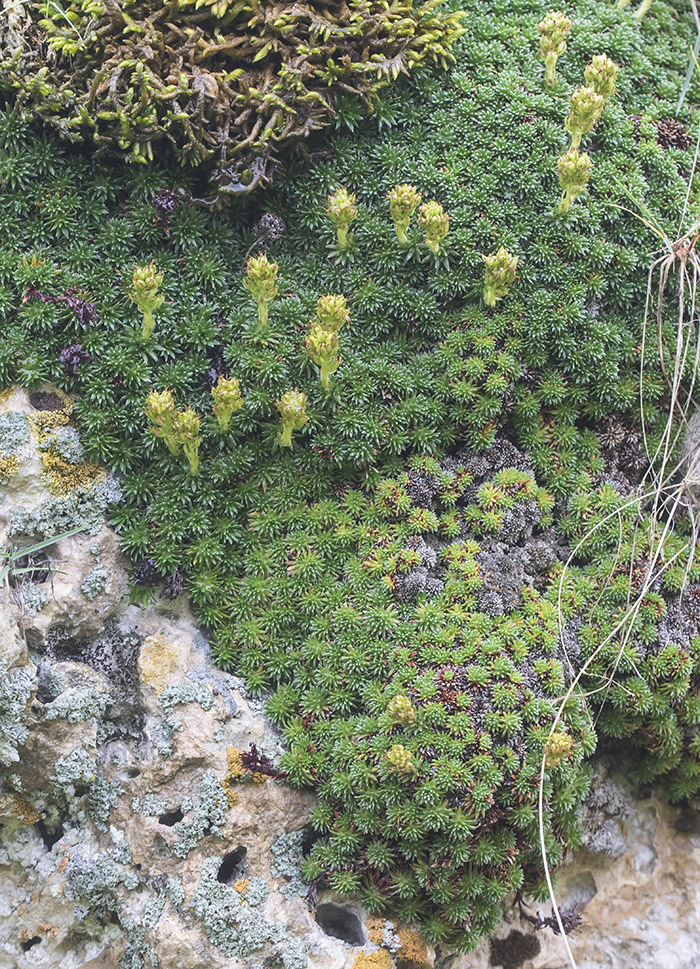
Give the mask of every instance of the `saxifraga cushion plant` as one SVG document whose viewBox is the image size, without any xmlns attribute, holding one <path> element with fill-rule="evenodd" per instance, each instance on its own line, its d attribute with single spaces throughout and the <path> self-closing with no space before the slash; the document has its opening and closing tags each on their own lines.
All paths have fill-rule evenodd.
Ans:
<svg viewBox="0 0 700 969">
<path fill-rule="evenodd" d="M 546 734 L 571 672 L 557 642 L 557 557 L 532 576 L 522 555 L 506 589 L 486 573 L 498 557 L 506 513 L 546 516 L 571 543 L 589 527 L 612 444 L 621 485 L 634 487 L 640 472 L 638 384 L 647 266 L 659 239 L 631 212 L 630 194 L 673 233 L 683 210 L 692 161 L 689 139 L 661 139 L 664 121 L 675 111 L 694 28 L 685 4 L 659 1 L 640 27 L 628 13 L 585 0 L 571 12 L 572 27 L 550 88 L 538 52 L 542 4 L 474 3 L 450 71 L 422 69 L 383 93 L 372 120 L 339 115 L 337 134 L 309 138 L 317 163 L 280 170 L 276 188 L 213 213 L 187 204 L 199 181 L 189 170 L 151 165 L 103 169 L 6 109 L 0 117 L 1 229 L 5 244 L 0 255 L 0 377 L 33 387 L 48 379 L 76 396 L 73 415 L 89 458 L 105 462 L 121 476 L 124 498 L 112 518 L 144 587 L 185 588 L 211 637 L 219 663 L 244 673 L 252 690 L 272 692 L 268 710 L 286 732 L 288 779 L 318 789 L 317 841 L 306 873 L 423 920 L 431 937 L 469 946 L 492 925 L 497 897 L 540 874 L 531 802 Z M 694 771 L 693 761 L 673 759 L 694 740 L 693 681 L 682 643 L 651 642 L 657 618 L 651 598 L 642 616 L 644 704 L 633 711 L 616 692 L 600 723 L 610 735 L 634 737 L 660 770 Z M 528 453 L 529 466 L 492 468 L 456 512 L 444 494 L 437 510 L 408 492 L 406 459 L 415 454 L 444 455 L 462 447 L 484 454 L 506 436 Z M 557 165 L 572 140 L 563 123 L 592 56 L 604 52 L 620 66 L 615 92 L 581 145 L 593 163 L 587 185 L 562 216 Z M 569 753 L 547 770 L 548 849 L 554 861 L 576 839 L 573 812 L 586 784 L 579 765 L 593 742 L 578 700 L 563 712 Z M 602 544 L 569 568 L 581 588 L 570 615 L 595 611 L 580 637 L 581 654 L 590 656 L 601 636 L 596 604 L 612 545 Z M 167 391 L 195 431 L 171 453 L 144 410 L 149 394 Z M 431 852 L 459 842 L 460 810 L 476 870 L 429 872 Z M 664 382 L 649 345 L 644 392 L 650 440 L 665 417 Z M 152 328 L 133 298 L 134 268 L 151 266 L 162 276 Z M 348 311 L 328 337 L 307 339 L 319 322 L 318 300 L 343 295 Z M 460 551 L 429 568 L 407 539 L 432 534 Z M 235 381 L 241 398 L 222 427 L 211 392 L 222 377 Z M 278 269 L 262 297 L 243 285 L 261 249 Z M 388 196 L 399 186 L 411 186 L 409 225 L 398 235 Z M 484 305 L 486 258 L 499 255 L 497 301 Z M 690 128 L 698 93 L 695 79 L 677 123 Z M 641 655 L 627 652 L 620 676 L 637 676 Z M 618 654 L 612 650 L 589 675 L 608 676 Z M 546 492 L 523 481 L 494 478 L 509 469 L 537 480 Z M 602 619 L 609 624 L 623 577 L 613 587 Z M 361 610 L 342 611 L 341 591 L 361 602 Z M 370 794 L 363 808 L 351 800 L 352 784 Z M 409 821 L 406 838 L 395 830 L 404 807 Z M 403 506 L 383 514 L 394 488 Z M 325 387 L 314 358 L 329 360 Z M 661 334 L 673 346 L 672 312 Z M 531 488 L 522 502 L 503 488 Z M 360 743 L 362 758 L 348 760 L 351 741 Z M 284 615 L 269 599 L 279 586 Z"/>
</svg>

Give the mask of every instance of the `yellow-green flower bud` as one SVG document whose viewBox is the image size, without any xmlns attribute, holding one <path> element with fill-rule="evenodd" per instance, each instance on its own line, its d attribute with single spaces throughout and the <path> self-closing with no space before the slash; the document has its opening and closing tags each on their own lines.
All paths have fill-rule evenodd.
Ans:
<svg viewBox="0 0 700 969">
<path fill-rule="evenodd" d="M 182 446 L 189 463 L 190 471 L 193 475 L 197 473 L 199 460 L 198 452 L 201 441 L 199 435 L 200 417 L 192 408 L 188 408 L 176 414 L 173 423 L 173 432 L 178 442 Z"/>
<path fill-rule="evenodd" d="M 307 401 L 307 395 L 296 388 L 285 393 L 276 403 L 282 419 L 282 428 L 279 440 L 280 446 L 291 446 L 292 440 L 292 432 L 299 429 L 307 422 L 308 418 L 306 411 Z"/>
<path fill-rule="evenodd" d="M 145 266 L 136 266 L 133 271 L 132 280 L 132 288 L 130 292 L 130 299 L 136 303 L 139 310 L 143 315 L 142 340 L 145 341 L 149 339 L 154 325 L 154 310 L 161 306 L 164 300 L 164 294 L 159 291 L 163 280 L 163 274 L 157 270 L 156 263 L 152 262 Z"/>
<path fill-rule="evenodd" d="M 489 306 L 494 306 L 497 301 L 506 295 L 515 279 L 519 257 L 509 253 L 504 247 L 500 247 L 497 253 L 482 257 L 485 264 L 484 295 L 485 302 Z"/>
<path fill-rule="evenodd" d="M 565 125 L 572 138 L 572 148 L 578 148 L 580 144 L 582 135 L 589 133 L 604 112 L 605 98 L 590 87 L 583 86 L 575 90 L 571 97 L 569 114 L 566 119 Z"/>
<path fill-rule="evenodd" d="M 573 748 L 573 739 L 569 734 L 562 732 L 553 732 L 547 741 L 544 748 L 545 767 L 550 768 L 558 765 L 565 759 L 571 755 Z"/>
<path fill-rule="evenodd" d="M 616 81 L 619 70 L 619 66 L 605 54 L 598 54 L 593 57 L 591 63 L 585 68 L 585 84 L 607 100 L 614 94 Z"/>
<path fill-rule="evenodd" d="M 559 158 L 557 167 L 560 185 L 562 189 L 562 197 L 558 209 L 559 214 L 566 213 L 575 197 L 585 192 L 589 180 L 593 165 L 591 160 L 587 153 L 580 153 L 576 148 L 570 148 L 568 152 Z"/>
<path fill-rule="evenodd" d="M 319 298 L 317 302 L 317 314 L 318 318 L 324 327 L 338 331 L 350 318 L 345 296 L 341 294 L 328 294 Z"/>
<path fill-rule="evenodd" d="M 348 232 L 350 224 L 354 221 L 357 216 L 356 198 L 354 194 L 350 194 L 346 188 L 340 186 L 333 194 L 328 196 L 328 203 L 327 212 L 336 226 L 337 232 L 338 248 L 342 250 L 346 249 L 348 245 Z"/>
<path fill-rule="evenodd" d="M 144 412 L 153 425 L 151 429 L 153 434 L 163 439 L 172 454 L 177 454 L 179 450 L 179 444 L 174 433 L 173 424 L 177 411 L 172 392 L 167 389 L 160 392 L 156 391 L 150 392 L 146 398 L 144 406 Z"/>
<path fill-rule="evenodd" d="M 393 774 L 404 775 L 410 774 L 413 770 L 413 760 L 411 752 L 400 744 L 395 744 L 385 753 L 385 760 L 388 772 Z"/>
<path fill-rule="evenodd" d="M 396 185 L 389 193 L 390 213 L 400 245 L 408 245 L 409 240 L 406 234 L 409 225 L 415 211 L 422 201 L 422 196 L 414 186 L 409 184 Z"/>
<path fill-rule="evenodd" d="M 244 404 L 244 400 L 241 394 L 239 380 L 234 377 L 220 376 L 216 385 L 211 388 L 211 392 L 213 399 L 213 412 L 217 419 L 221 431 L 226 433 L 233 412 L 242 408 Z"/>
<path fill-rule="evenodd" d="M 546 14 L 544 18 L 537 26 L 540 35 L 540 57 L 545 61 L 545 80 L 548 85 L 554 84 L 557 59 L 567 50 L 566 39 L 571 29 L 572 23 L 561 11 L 553 11 Z"/>
<path fill-rule="evenodd" d="M 387 712 L 393 722 L 398 725 L 407 726 L 415 722 L 415 712 L 411 702 L 406 696 L 400 695 L 392 698 L 387 707 Z"/>
<path fill-rule="evenodd" d="M 419 210 L 418 223 L 424 228 L 426 236 L 426 244 L 433 253 L 438 254 L 441 243 L 449 231 L 449 216 L 438 202 L 431 201 L 421 205 Z"/>
<path fill-rule="evenodd" d="M 305 341 L 305 347 L 314 363 L 320 367 L 320 378 L 323 387 L 328 389 L 330 377 L 337 370 L 341 362 L 339 355 L 339 338 L 336 331 L 325 327 L 320 323 L 312 323 L 311 327 Z"/>
<path fill-rule="evenodd" d="M 246 274 L 244 278 L 244 284 L 253 297 L 258 300 L 258 318 L 259 326 L 263 326 L 267 323 L 268 315 L 268 305 L 277 294 L 278 290 L 275 284 L 279 264 L 269 262 L 266 254 L 260 252 L 257 256 L 249 258 L 246 268 Z"/>
</svg>

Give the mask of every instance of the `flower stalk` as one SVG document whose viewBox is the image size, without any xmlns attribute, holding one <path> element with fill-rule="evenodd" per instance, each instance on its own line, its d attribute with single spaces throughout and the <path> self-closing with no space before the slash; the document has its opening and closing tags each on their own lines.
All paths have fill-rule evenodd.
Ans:
<svg viewBox="0 0 700 969">
<path fill-rule="evenodd" d="M 329 389 L 331 375 L 336 372 L 340 365 L 341 361 L 339 354 L 339 337 L 335 330 L 324 327 L 322 323 L 312 323 L 305 342 L 305 347 L 312 360 L 320 369 L 320 375 L 321 383 L 324 389 Z"/>
<path fill-rule="evenodd" d="M 558 214 L 563 215 L 568 211 L 574 198 L 586 191 L 593 165 L 591 160 L 587 153 L 580 153 L 576 148 L 570 148 L 568 152 L 559 158 L 557 167 L 560 185 L 562 189 L 562 197 L 557 209 Z"/>
<path fill-rule="evenodd" d="M 516 277 L 516 273 L 519 257 L 511 254 L 502 245 L 496 253 L 482 257 L 485 264 L 485 274 L 483 295 L 487 306 L 495 306 L 496 302 L 507 294 Z"/>
<path fill-rule="evenodd" d="M 409 242 L 407 231 L 415 211 L 422 201 L 422 196 L 414 186 L 409 184 L 401 184 L 391 190 L 389 194 L 390 214 L 393 221 L 397 238 L 401 246 L 407 246 Z"/>
<path fill-rule="evenodd" d="M 572 27 L 571 21 L 562 11 L 550 11 L 537 26 L 540 36 L 540 57 L 545 61 L 545 81 L 547 85 L 554 85 L 556 77 L 556 64 L 558 59 L 567 49 L 566 39 Z"/>
<path fill-rule="evenodd" d="M 424 228 L 426 245 L 435 255 L 439 254 L 441 244 L 449 229 L 449 216 L 438 202 L 431 201 L 420 206 L 418 217 L 418 224 Z"/>
<path fill-rule="evenodd" d="M 143 316 L 143 322 L 141 338 L 144 343 L 149 340 L 155 323 L 154 311 L 161 306 L 164 300 L 164 295 L 160 290 L 163 279 L 163 274 L 157 270 L 156 263 L 152 262 L 145 266 L 136 266 L 133 271 L 132 280 L 132 288 L 129 295 L 131 300 L 136 303 Z"/>
<path fill-rule="evenodd" d="M 268 323 L 268 305 L 277 295 L 278 290 L 275 284 L 278 270 L 278 264 L 269 262 L 266 254 L 261 253 L 248 259 L 244 284 L 258 304 L 258 325 L 261 329 Z"/>
<path fill-rule="evenodd" d="M 304 426 L 308 419 L 306 408 L 308 395 L 296 388 L 285 393 L 276 403 L 277 408 L 281 414 L 282 426 L 278 440 L 280 445 L 284 447 L 290 447 L 292 443 L 292 433 Z"/>
<path fill-rule="evenodd" d="M 348 232 L 351 224 L 357 216 L 358 212 L 356 205 L 356 196 L 343 187 L 339 187 L 333 194 L 328 196 L 327 212 L 336 227 L 338 249 L 347 250 L 349 243 Z"/>
<path fill-rule="evenodd" d="M 244 399 L 241 394 L 239 380 L 234 377 L 226 377 L 222 375 L 211 389 L 213 400 L 213 412 L 216 418 L 221 432 L 225 433 L 228 429 L 233 412 L 241 409 L 244 405 Z"/>
</svg>

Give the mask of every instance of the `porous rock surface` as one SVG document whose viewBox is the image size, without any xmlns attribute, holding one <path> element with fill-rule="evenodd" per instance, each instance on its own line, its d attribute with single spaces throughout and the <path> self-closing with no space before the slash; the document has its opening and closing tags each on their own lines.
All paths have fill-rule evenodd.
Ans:
<svg viewBox="0 0 700 969">
<path fill-rule="evenodd" d="M 84 510 L 90 529 L 48 548 L 46 566 L 64 573 L 36 572 L 34 580 L 0 588 L 0 969 L 337 969 L 560 969 L 567 964 L 562 941 L 548 929 L 536 932 L 515 906 L 505 908 L 502 926 L 475 952 L 464 955 L 432 950 L 410 928 L 368 916 L 356 905 L 319 891 L 315 914 L 309 908 L 298 868 L 312 795 L 290 789 L 264 772 L 246 770 L 240 757 L 254 746 L 272 767 L 280 752 L 279 738 L 239 680 L 213 668 L 207 643 L 181 599 L 138 608 L 128 605 L 126 573 L 116 537 L 98 516 L 106 501 L 87 496 Z M 629 788 L 611 761 L 598 763 L 583 811 L 585 846 L 558 875 L 559 904 L 581 910 L 584 923 L 569 939 L 580 969 L 692 969 L 700 949 L 700 824 L 697 813 L 665 806 L 654 791 Z M 0 490 L 0 544 L 23 546 L 37 536 L 8 535 L 13 521 L 54 501 L 41 474 L 40 456 L 30 434 L 17 451 L 19 467 Z M 30 399 L 17 390 L 0 404 L 0 412 L 31 413 Z M 85 581 L 95 570 L 97 544 L 103 573 L 94 587 Z M 532 903 L 524 911 L 533 918 L 538 910 Z"/>
</svg>

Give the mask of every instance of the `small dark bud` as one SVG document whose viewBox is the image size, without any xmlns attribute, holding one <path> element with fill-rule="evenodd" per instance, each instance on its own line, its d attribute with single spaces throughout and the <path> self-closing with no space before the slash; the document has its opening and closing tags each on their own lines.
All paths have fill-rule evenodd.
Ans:
<svg viewBox="0 0 700 969">
<path fill-rule="evenodd" d="M 138 585 L 153 585 L 158 581 L 160 577 L 152 558 L 147 558 L 137 565 L 134 570 L 132 576 L 133 582 Z"/>
<path fill-rule="evenodd" d="M 156 221 L 163 229 L 166 235 L 169 235 L 169 221 L 181 203 L 183 198 L 179 193 L 164 187 L 159 190 L 153 198 L 153 202 L 156 212 Z"/>
<path fill-rule="evenodd" d="M 96 321 L 98 316 L 96 308 L 94 304 L 79 296 L 74 288 L 69 288 L 64 293 L 63 300 L 82 325 L 86 326 L 90 323 Z"/>
<path fill-rule="evenodd" d="M 179 567 L 178 569 L 166 577 L 163 586 L 162 596 L 167 599 L 174 600 L 183 594 L 185 589 L 185 574 Z"/>
<path fill-rule="evenodd" d="M 80 364 L 86 362 L 91 361 L 93 358 L 91 354 L 84 350 L 80 344 L 74 343 L 60 351 L 59 356 L 59 360 L 67 376 L 73 377 L 76 376 Z"/>
<path fill-rule="evenodd" d="M 255 225 L 254 228 L 259 243 L 265 241 L 272 241 L 280 238 L 285 233 L 285 224 L 280 217 L 272 213 L 264 213 Z"/>
</svg>

